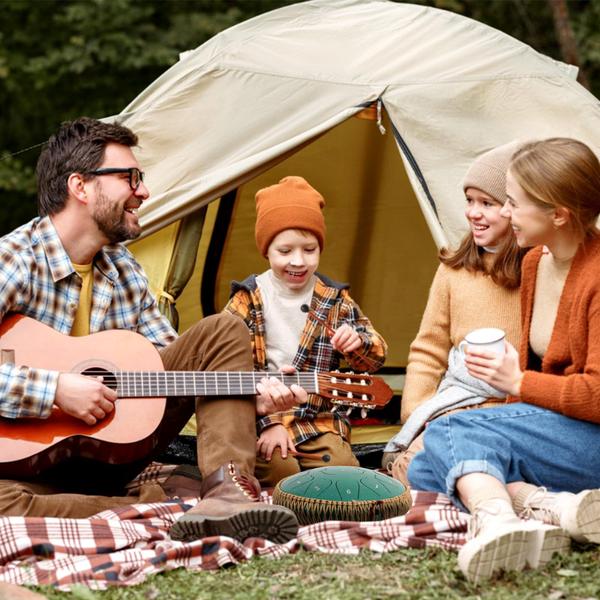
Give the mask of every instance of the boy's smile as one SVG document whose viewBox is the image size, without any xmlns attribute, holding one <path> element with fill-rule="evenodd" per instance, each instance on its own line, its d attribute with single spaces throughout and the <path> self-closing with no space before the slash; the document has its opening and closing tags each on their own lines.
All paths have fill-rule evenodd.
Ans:
<svg viewBox="0 0 600 600">
<path fill-rule="evenodd" d="M 311 279 L 318 266 L 320 257 L 320 248 L 317 238 L 312 233 L 303 230 L 287 229 L 275 236 L 269 246 L 267 253 L 267 257 L 274 275 L 291 290 L 301 290 Z"/>
</svg>

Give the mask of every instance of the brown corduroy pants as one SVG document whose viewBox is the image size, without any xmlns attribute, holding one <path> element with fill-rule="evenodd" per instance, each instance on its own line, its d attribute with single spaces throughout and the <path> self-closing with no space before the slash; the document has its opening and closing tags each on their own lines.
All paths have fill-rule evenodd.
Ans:
<svg viewBox="0 0 600 600">
<path fill-rule="evenodd" d="M 95 465 L 88 470 L 91 474 L 88 482 L 74 481 L 66 465 L 63 471 L 43 476 L 35 481 L 0 480 L 0 516 L 35 516 L 85 518 L 103 510 L 134 503 L 160 501 L 166 497 L 161 487 L 156 484 L 146 484 L 134 495 L 127 495 L 123 486 L 144 468 L 155 455 L 165 450 L 195 411 L 198 434 L 197 439 L 198 465 L 203 478 L 225 463 L 233 459 L 242 472 L 254 473 L 256 447 L 255 396 L 206 398 L 181 397 L 168 399 L 166 410 L 156 435 L 157 443 L 152 455 L 143 460 L 125 467 Z M 253 371 L 253 361 L 248 329 L 242 320 L 227 313 L 220 313 L 201 320 L 160 353 L 166 370 L 209 371 Z"/>
</svg>

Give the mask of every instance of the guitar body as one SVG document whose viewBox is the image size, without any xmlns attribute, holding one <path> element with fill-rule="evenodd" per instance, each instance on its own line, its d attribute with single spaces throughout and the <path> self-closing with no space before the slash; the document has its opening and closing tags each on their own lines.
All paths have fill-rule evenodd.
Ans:
<svg viewBox="0 0 600 600">
<path fill-rule="evenodd" d="M 159 353 L 149 341 L 137 333 L 123 330 L 112 330 L 81 337 L 66 336 L 39 322 L 21 315 L 11 315 L 0 324 L 0 346 L 2 361 L 17 365 L 63 372 L 74 372 L 94 377 L 102 376 L 104 384 L 118 392 L 113 413 L 94 426 L 90 426 L 54 407 L 48 419 L 8 419 L 0 417 L 0 477 L 19 479 L 31 478 L 62 463 L 80 460 L 106 465 L 127 465 L 149 456 L 155 445 L 155 434 L 164 414 L 167 397 L 207 397 L 255 394 L 257 384 L 263 376 L 278 377 L 285 385 L 298 384 L 308 392 L 316 392 L 334 405 L 374 408 L 384 406 L 392 396 L 392 390 L 380 379 L 367 374 L 302 372 L 287 375 L 279 373 L 204 371 L 164 371 Z M 94 470 L 85 465 L 84 474 L 93 478 Z"/>
<path fill-rule="evenodd" d="M 78 457 L 111 464 L 127 464 L 150 454 L 154 444 L 154 434 L 162 418 L 166 402 L 165 398 L 118 398 L 112 414 L 92 427 L 55 407 L 48 419 L 0 419 L 0 477 L 24 479 L 38 474 L 72 457 Z M 139 369 L 157 371 L 164 371 L 159 353 L 149 341 L 137 333 L 123 330 L 106 331 L 82 337 L 66 336 L 43 324 L 22 315 L 11 315 L 0 324 L 0 347 L 4 353 L 8 350 L 14 351 L 14 364 L 46 369 L 82 373 L 89 369 L 100 370 L 108 375 L 114 371 Z"/>
</svg>

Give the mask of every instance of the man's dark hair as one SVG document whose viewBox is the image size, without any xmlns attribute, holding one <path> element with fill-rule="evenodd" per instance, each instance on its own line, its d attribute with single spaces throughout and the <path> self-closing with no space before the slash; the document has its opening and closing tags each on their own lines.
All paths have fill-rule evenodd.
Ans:
<svg viewBox="0 0 600 600">
<path fill-rule="evenodd" d="M 87 117 L 82 117 L 76 120 L 62 123 L 57 133 L 50 137 L 37 162 L 36 173 L 38 188 L 38 209 L 40 216 L 52 215 L 62 211 L 68 197 L 67 180 L 72 173 L 80 173 L 85 177 L 85 173 L 96 169 L 102 164 L 106 144 L 115 143 L 130 147 L 138 145 L 138 138 L 131 130 L 117 123 L 106 123 Z"/>
</svg>

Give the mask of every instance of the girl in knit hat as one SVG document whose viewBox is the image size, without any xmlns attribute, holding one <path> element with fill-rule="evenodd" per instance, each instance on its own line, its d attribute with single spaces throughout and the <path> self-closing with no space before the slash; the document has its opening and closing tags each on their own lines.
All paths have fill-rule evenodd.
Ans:
<svg viewBox="0 0 600 600">
<path fill-rule="evenodd" d="M 464 177 L 465 215 L 470 228 L 456 251 L 442 249 L 440 256 L 441 263 L 434 278 L 418 334 L 410 347 L 407 370 L 401 405 L 402 430 L 386 446 L 382 464 L 394 477 L 407 484 L 406 473 L 410 462 L 417 452 L 423 450 L 423 428 L 428 420 L 453 409 L 454 405 L 436 406 L 436 410 L 425 411 L 427 401 L 432 405 L 443 391 L 456 382 L 448 376 L 449 358 L 455 359 L 452 363 L 462 361 L 455 350 L 466 334 L 475 329 L 486 327 L 502 329 L 511 343 L 518 344 L 520 331 L 520 310 L 519 297 L 520 265 L 524 250 L 519 248 L 512 233 L 509 220 L 500 213 L 505 200 L 506 170 L 512 155 L 519 147 L 519 142 L 510 142 L 484 153 L 475 160 Z M 473 394 L 468 400 L 472 403 L 483 401 L 485 406 L 492 406 L 504 401 L 505 394 L 483 389 L 478 396 Z M 467 394 L 456 394 L 465 405 Z"/>
<path fill-rule="evenodd" d="M 600 351 L 600 233 L 597 225 L 600 212 L 600 162 L 590 148 L 576 139 L 554 138 L 526 144 L 512 157 L 507 174 L 507 201 L 501 214 L 510 220 L 519 247 L 534 247 L 523 260 L 521 291 L 522 310 L 522 338 L 518 349 L 507 343 L 503 355 L 468 348 L 465 361 L 470 374 L 509 395 L 506 404 L 486 410 L 465 411 L 434 420 L 425 433 L 425 449 L 413 459 L 407 476 L 415 489 L 446 493 L 455 504 L 472 512 L 467 542 L 460 550 L 457 561 L 466 578 L 476 582 L 491 577 L 499 571 L 541 567 L 555 554 L 568 551 L 571 538 L 581 542 L 600 544 Z"/>
<path fill-rule="evenodd" d="M 325 199 L 301 177 L 291 176 L 256 193 L 257 217 L 255 231 L 256 242 L 260 253 L 269 261 L 270 269 L 259 275 L 251 275 L 243 281 L 232 283 L 232 296 L 224 309 L 244 319 L 250 331 L 256 370 L 279 369 L 287 364 L 301 371 L 329 371 L 337 369 L 343 359 L 353 370 L 373 372 L 383 365 L 387 350 L 386 343 L 350 296 L 346 284 L 337 283 L 316 272 L 325 240 L 325 224 L 322 211 Z M 331 403 L 315 394 L 309 394 L 308 402 L 294 410 L 267 415 L 258 421 L 257 463 L 256 475 L 264 486 L 273 486 L 281 479 L 306 469 L 324 466 L 359 466 L 351 450 L 349 421 L 343 412 L 331 412 Z"/>
</svg>

